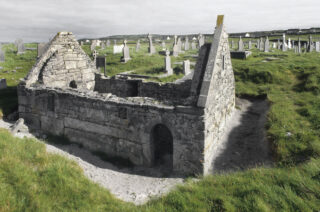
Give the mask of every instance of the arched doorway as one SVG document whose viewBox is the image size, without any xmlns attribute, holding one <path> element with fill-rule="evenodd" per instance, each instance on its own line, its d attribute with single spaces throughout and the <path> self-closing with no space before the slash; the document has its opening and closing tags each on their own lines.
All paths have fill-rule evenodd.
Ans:
<svg viewBox="0 0 320 212">
<path fill-rule="evenodd" d="M 165 125 L 161 124 L 156 124 L 158 125 L 155 125 L 152 131 L 153 151 L 153 162 L 154 166 L 159 166 L 172 170 L 173 166 L 173 139 L 172 135 L 170 131 Z"/>
</svg>

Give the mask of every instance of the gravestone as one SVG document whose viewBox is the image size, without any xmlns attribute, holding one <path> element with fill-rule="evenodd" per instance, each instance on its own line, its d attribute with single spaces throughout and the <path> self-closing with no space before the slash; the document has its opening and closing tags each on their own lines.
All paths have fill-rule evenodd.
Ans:
<svg viewBox="0 0 320 212">
<path fill-rule="evenodd" d="M 83 46 L 84 42 L 82 41 L 81 40 L 80 45 Z"/>
<path fill-rule="evenodd" d="M 189 50 L 189 39 L 187 36 L 185 39 L 185 43 L 184 50 L 187 51 Z"/>
<path fill-rule="evenodd" d="M 306 51 L 307 47 L 307 43 L 304 43 L 304 48 Z"/>
<path fill-rule="evenodd" d="M 186 75 L 190 74 L 191 70 L 190 72 L 190 61 L 189 60 L 185 60 L 184 62 L 183 60 L 183 74 Z"/>
<path fill-rule="evenodd" d="M 104 76 L 106 76 L 106 60 L 105 56 L 97 56 L 96 59 L 96 68 L 98 69 L 102 67 L 104 70 Z"/>
<path fill-rule="evenodd" d="M 122 52 L 124 45 L 114 45 L 113 48 L 113 54 L 115 54 L 122 53 Z"/>
<path fill-rule="evenodd" d="M 173 56 L 176 57 L 177 57 L 179 53 L 179 49 L 177 43 L 177 35 L 175 35 L 174 38 L 173 52 Z"/>
<path fill-rule="evenodd" d="M 231 43 L 231 48 L 234 49 L 235 47 L 234 40 L 232 40 Z"/>
<path fill-rule="evenodd" d="M 124 40 L 123 55 L 122 59 L 121 57 L 121 62 L 125 63 L 131 59 L 130 56 L 129 51 L 129 47 L 127 45 L 127 40 Z"/>
<path fill-rule="evenodd" d="M 23 54 L 25 51 L 25 47 L 22 39 L 19 39 L 15 42 L 17 42 L 17 54 Z"/>
<path fill-rule="evenodd" d="M 101 42 L 101 48 L 102 50 L 106 48 L 105 42 Z"/>
<path fill-rule="evenodd" d="M 139 52 L 140 48 L 140 40 L 138 40 L 136 44 L 136 50 L 135 48 L 136 52 Z"/>
<path fill-rule="evenodd" d="M 282 49 L 281 48 L 281 44 L 280 39 L 278 39 L 277 46 L 278 50 Z"/>
<path fill-rule="evenodd" d="M 178 37 L 177 45 L 178 47 L 178 51 L 179 53 L 182 52 L 182 44 L 181 39 L 182 38 Z"/>
<path fill-rule="evenodd" d="M 114 45 L 117 45 L 117 40 L 115 38 L 114 43 Z"/>
<path fill-rule="evenodd" d="M 244 51 L 244 46 L 241 36 L 240 37 L 238 44 L 238 51 Z"/>
<path fill-rule="evenodd" d="M 191 44 L 191 49 L 194 50 L 196 49 L 196 44 L 193 40 Z"/>
<path fill-rule="evenodd" d="M 252 49 L 252 43 L 250 39 L 248 43 L 248 48 L 249 50 Z"/>
<path fill-rule="evenodd" d="M 292 47 L 291 42 L 291 38 L 288 38 L 288 49 L 290 50 Z"/>
<path fill-rule="evenodd" d="M 110 45 L 110 40 L 109 41 L 108 39 L 106 44 L 108 48 Z"/>
<path fill-rule="evenodd" d="M 292 42 L 292 47 L 294 50 L 295 46 L 295 41 L 294 40 L 290 41 Z"/>
<path fill-rule="evenodd" d="M 267 36 L 264 44 L 264 52 L 269 52 L 269 44 L 270 46 L 269 41 L 268 37 Z"/>
<path fill-rule="evenodd" d="M 92 52 L 93 51 L 94 51 L 97 45 L 97 41 L 96 40 L 92 40 L 90 48 Z"/>
<path fill-rule="evenodd" d="M 149 33 L 148 35 L 149 44 L 148 51 L 150 55 L 151 53 L 151 55 L 155 53 L 155 47 L 153 45 L 152 41 L 152 37 Z"/>
<path fill-rule="evenodd" d="M 165 41 L 162 41 L 161 46 L 164 51 L 166 49 L 166 45 Z"/>
<path fill-rule="evenodd" d="M 205 42 L 204 37 L 202 34 L 199 34 L 198 37 L 198 42 L 199 46 L 198 44 L 199 49 L 203 46 Z"/>
<path fill-rule="evenodd" d="M 0 43 L 0 62 L 5 62 L 5 55 L 3 49 L 2 51 L 2 46 Z"/>
<path fill-rule="evenodd" d="M 257 46 L 256 44 L 257 49 L 260 49 L 260 40 L 257 40 Z"/>
<path fill-rule="evenodd" d="M 282 51 L 287 51 L 287 46 L 286 41 L 285 34 L 283 34 L 282 45 Z"/>
<path fill-rule="evenodd" d="M 171 64 L 170 51 L 168 50 L 166 50 L 165 65 L 165 69 L 168 75 L 172 75 L 173 74 L 173 70 L 171 66 Z"/>
<path fill-rule="evenodd" d="M 320 52 L 320 42 L 318 40 L 315 44 L 315 48 L 316 52 Z"/>
<path fill-rule="evenodd" d="M 308 50 L 307 51 L 309 52 L 313 52 L 314 49 L 313 48 L 312 36 L 310 34 L 309 36 L 309 41 Z"/>
<path fill-rule="evenodd" d="M 275 49 L 277 48 L 277 43 L 273 42 L 272 44 L 272 48 Z"/>
<path fill-rule="evenodd" d="M 47 43 L 38 43 L 37 48 L 37 56 L 38 58 L 43 54 L 46 49 L 47 49 L 48 45 Z"/>
<path fill-rule="evenodd" d="M 6 79 L 0 79 L 0 90 L 3 89 L 7 88 L 7 86 Z"/>
<path fill-rule="evenodd" d="M 259 49 L 260 51 L 264 51 L 265 47 L 264 49 L 264 42 L 262 36 L 260 39 L 260 45 L 259 43 L 260 48 Z"/>
<path fill-rule="evenodd" d="M 301 54 L 301 41 L 299 36 L 298 41 L 298 53 Z"/>
</svg>

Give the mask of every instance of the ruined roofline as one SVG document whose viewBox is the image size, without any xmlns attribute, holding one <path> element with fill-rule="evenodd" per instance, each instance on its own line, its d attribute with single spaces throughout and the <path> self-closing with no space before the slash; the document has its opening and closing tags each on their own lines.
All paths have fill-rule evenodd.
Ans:
<svg viewBox="0 0 320 212">
<path fill-rule="evenodd" d="M 31 86 L 31 85 L 39 80 L 39 76 L 41 71 L 44 66 L 46 66 L 46 62 L 60 49 L 65 45 L 70 44 L 74 45 L 76 49 L 77 49 L 82 53 L 86 60 L 89 64 L 88 65 L 97 72 L 97 71 L 93 63 L 89 57 L 82 49 L 72 32 L 58 32 L 55 36 L 50 42 L 49 40 L 48 46 L 41 56 L 38 58 L 35 64 L 28 73 L 27 76 L 21 81 L 25 81 L 27 86 Z M 60 42 L 62 41 L 59 41 L 65 39 L 69 39 L 69 41 L 68 41 Z"/>
</svg>

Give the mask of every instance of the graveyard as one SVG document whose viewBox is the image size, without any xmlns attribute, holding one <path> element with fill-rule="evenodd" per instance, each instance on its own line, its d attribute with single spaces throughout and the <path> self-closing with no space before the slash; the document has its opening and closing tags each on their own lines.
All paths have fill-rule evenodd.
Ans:
<svg viewBox="0 0 320 212">
<path fill-rule="evenodd" d="M 233 38 L 228 39 L 230 51 L 238 52 L 251 51 L 245 59 L 231 58 L 235 82 L 235 96 L 239 99 L 262 101 L 269 105 L 264 126 L 265 136 L 272 152 L 272 165 L 256 164 L 252 167 L 235 167 L 229 172 L 219 172 L 205 176 L 199 172 L 194 175 L 185 176 L 182 183 L 163 196 L 152 197 L 150 201 L 138 206 L 132 203 L 118 199 L 106 189 L 89 180 L 77 163 L 57 154 L 46 153 L 45 142 L 53 142 L 44 137 L 40 138 L 41 142 L 33 138 L 19 138 L 12 136 L 10 132 L 0 128 L 0 190 L 5 191 L 0 193 L 0 209 L 11 211 L 36 210 L 123 211 L 258 211 L 314 211 L 319 210 L 320 176 L 320 51 L 318 43 L 320 35 L 312 34 L 314 45 L 310 44 L 310 35 L 290 35 L 290 39 L 296 42 L 301 41 L 300 53 L 296 48 L 283 46 L 283 35 L 253 38 Z M 103 80 L 141 77 L 144 83 L 156 83 L 161 86 L 184 79 L 184 61 L 190 60 L 190 70 L 196 70 L 196 64 L 200 57 L 201 52 L 199 48 L 186 50 L 175 55 L 174 34 L 169 41 L 165 41 L 165 47 L 161 46 L 163 41 L 152 41 L 154 49 L 150 48 L 150 39 L 146 36 L 139 38 L 140 47 L 137 52 L 137 40 L 117 40 L 118 45 L 125 43 L 130 55 L 126 56 L 122 52 L 114 54 L 113 39 L 108 46 L 106 38 L 103 45 L 91 47 L 93 40 L 78 44 L 90 60 L 95 61 L 99 56 L 105 57 L 105 68 L 97 68 Z M 24 49 L 20 41 L 16 44 L 3 44 L 4 62 L 0 62 L 0 79 L 6 79 L 6 86 L 0 90 L 0 116 L 3 120 L 14 119 L 14 112 L 18 110 L 18 94 L 20 79 L 26 77 L 30 70 L 36 69 L 37 53 L 37 43 L 26 43 Z M 201 45 L 208 46 L 213 42 L 213 35 L 199 38 Z M 166 58 L 170 57 L 171 69 L 166 71 Z M 60 142 L 71 142 L 64 137 L 53 137 Z M 235 110 L 241 110 L 241 106 L 236 101 Z M 178 36 L 184 43 L 186 35 Z M 41 105 L 40 98 L 35 105 Z M 78 87 L 83 86 L 76 81 Z M 37 111 L 37 106 L 31 109 Z M 46 74 L 42 79 L 46 81 Z M 232 154 L 238 153 L 231 150 Z M 289 36 L 284 42 L 288 42 Z M 60 82 L 68 78 L 64 77 Z"/>
</svg>

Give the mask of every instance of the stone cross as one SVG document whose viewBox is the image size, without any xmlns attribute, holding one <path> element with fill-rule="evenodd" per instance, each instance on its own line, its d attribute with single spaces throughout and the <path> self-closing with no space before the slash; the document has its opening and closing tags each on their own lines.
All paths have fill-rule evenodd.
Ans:
<svg viewBox="0 0 320 212">
<path fill-rule="evenodd" d="M 123 45 L 124 43 L 123 52 L 123 57 L 121 58 L 121 62 L 125 63 L 131 59 L 130 57 L 128 45 L 127 47 L 127 40 L 124 40 Z"/>
<path fill-rule="evenodd" d="M 270 46 L 268 37 L 267 36 L 264 44 L 264 52 L 269 52 L 269 46 Z"/>
<path fill-rule="evenodd" d="M 308 50 L 306 51 L 310 52 L 313 52 L 313 46 L 312 37 L 313 36 L 309 35 L 309 41 Z"/>
<path fill-rule="evenodd" d="M 150 55 L 151 53 L 151 55 L 155 53 L 155 49 L 152 42 L 152 37 L 149 33 L 148 36 L 149 44 L 148 51 Z"/>
<path fill-rule="evenodd" d="M 179 49 L 177 43 L 177 37 L 175 34 L 174 39 L 173 52 L 173 56 L 176 57 L 177 57 L 179 53 Z"/>
<path fill-rule="evenodd" d="M 173 69 L 171 68 L 171 64 L 170 51 L 168 50 L 166 50 L 165 65 L 165 69 L 167 73 L 167 75 L 172 75 L 173 73 Z"/>
<path fill-rule="evenodd" d="M 185 39 L 185 43 L 184 50 L 187 51 L 189 50 L 189 39 L 187 36 Z"/>
<path fill-rule="evenodd" d="M 3 49 L 2 51 L 2 47 L 0 43 L 0 62 L 5 62 L 5 55 Z"/>
<path fill-rule="evenodd" d="M 139 52 L 140 48 L 140 40 L 138 40 L 136 44 L 136 50 L 135 48 L 136 52 Z"/>
<path fill-rule="evenodd" d="M 286 41 L 285 34 L 283 34 L 282 45 L 282 51 L 287 51 L 287 46 Z"/>
<path fill-rule="evenodd" d="M 204 41 L 204 36 L 201 34 L 199 34 L 198 37 L 199 49 L 204 45 L 205 39 Z"/>
<path fill-rule="evenodd" d="M 241 36 L 240 37 L 238 44 L 238 51 L 244 51 L 244 46 Z"/>
<path fill-rule="evenodd" d="M 185 60 L 184 62 L 183 60 L 183 71 L 184 75 L 186 75 L 190 74 L 191 70 L 190 72 L 190 61 L 189 60 Z"/>
<path fill-rule="evenodd" d="M 178 47 L 178 51 L 179 53 L 182 52 L 182 44 L 181 39 L 182 38 L 178 37 L 177 45 Z"/>
</svg>

